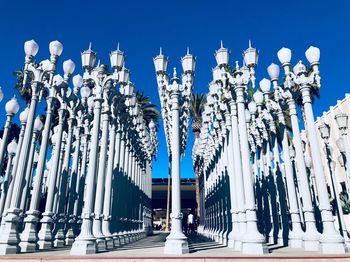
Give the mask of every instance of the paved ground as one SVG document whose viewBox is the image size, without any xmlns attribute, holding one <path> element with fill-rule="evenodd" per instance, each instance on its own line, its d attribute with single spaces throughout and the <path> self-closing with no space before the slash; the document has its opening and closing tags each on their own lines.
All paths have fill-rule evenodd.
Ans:
<svg viewBox="0 0 350 262">
<path fill-rule="evenodd" d="M 34 253 L 30 253 L 11 255 L 4 257 L 0 257 L 0 262 L 5 261 L 11 261 L 18 260 L 31 262 L 32 261 L 87 261 L 91 262 L 106 261 L 151 261 L 202 261 L 208 262 L 215 261 L 267 261 L 284 261 L 288 260 L 299 261 L 350 261 L 350 254 L 335 256 L 325 256 L 318 252 L 306 252 L 301 249 L 291 249 L 286 247 L 270 246 L 269 247 L 271 253 L 266 255 L 257 257 L 245 256 L 226 247 L 198 236 L 190 236 L 189 241 L 190 253 L 182 256 L 169 256 L 163 254 L 163 248 L 165 239 L 167 234 L 157 231 L 154 235 L 119 248 L 114 251 L 105 252 L 87 256 L 74 257 L 69 254 L 70 248 L 65 248 L 57 249 L 50 251 L 42 251 Z"/>
</svg>

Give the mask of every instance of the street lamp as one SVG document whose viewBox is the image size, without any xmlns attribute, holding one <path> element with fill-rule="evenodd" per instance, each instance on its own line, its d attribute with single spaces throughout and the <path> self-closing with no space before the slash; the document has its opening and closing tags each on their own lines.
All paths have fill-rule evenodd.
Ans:
<svg viewBox="0 0 350 262">
<path fill-rule="evenodd" d="M 337 178 L 335 172 L 335 161 L 333 161 L 332 150 L 332 149 L 329 143 L 330 133 L 330 126 L 324 123 L 318 127 L 321 137 L 323 140 L 325 144 L 325 151 L 327 162 L 328 162 L 330 175 L 334 197 L 336 201 L 336 209 L 338 217 L 339 229 L 345 240 L 349 244 L 350 240 L 347 234 L 346 225 L 345 226 L 344 216 L 340 200 L 337 185 L 338 185 Z"/>
<path fill-rule="evenodd" d="M 317 250 L 320 242 L 323 253 L 345 253 L 345 247 L 343 238 L 336 232 L 334 227 L 330 203 L 329 202 L 326 183 L 321 158 L 321 153 L 318 142 L 315 128 L 310 89 L 312 84 L 320 86 L 320 79 L 318 67 L 318 51 L 314 48 L 308 49 L 307 53 L 307 57 L 310 63 L 310 74 L 305 66 L 300 60 L 294 68 L 292 73 L 290 66 L 291 54 L 291 50 L 287 48 L 282 48 L 277 55 L 284 69 L 285 75 L 284 87 L 286 88 L 284 96 L 289 107 L 292 123 L 294 137 L 293 138 L 296 151 L 298 169 L 300 173 L 300 181 L 302 189 L 303 203 L 305 203 L 305 222 L 310 225 L 306 227 L 306 234 L 304 234 L 305 250 Z M 299 139 L 299 129 L 295 101 L 292 93 L 295 88 L 300 91 L 304 110 L 308 137 L 312 154 L 313 169 L 315 174 L 319 199 L 323 220 L 323 225 L 324 231 L 320 237 L 315 227 L 315 221 L 309 188 L 307 179 L 306 170 L 304 174 L 301 139 Z M 308 229 L 312 230 L 308 232 Z"/>
<path fill-rule="evenodd" d="M 31 40 L 26 42 L 24 46 L 26 56 L 25 57 L 23 84 L 26 88 L 30 84 L 31 93 L 31 99 L 26 127 L 20 153 L 16 158 L 18 157 L 19 160 L 15 178 L 13 182 L 13 190 L 10 207 L 5 217 L 3 217 L 3 222 L 0 229 L 2 233 L 0 237 L 0 254 L 16 253 L 18 250 L 17 223 L 20 212 L 21 191 L 29 156 L 29 153 L 33 130 L 34 120 L 39 95 L 47 79 L 51 80 L 55 70 L 58 57 L 62 54 L 63 47 L 60 42 L 56 41 L 51 42 L 49 46 L 51 56 L 51 60 L 47 62 L 43 61 L 38 65 L 34 63 L 34 57 L 37 53 L 39 48 L 35 41 Z M 30 83 L 27 82 L 31 79 Z M 27 76 L 31 75 L 30 78 Z"/>
<path fill-rule="evenodd" d="M 186 100 L 190 98 L 193 83 L 195 64 L 195 57 L 189 53 L 187 49 L 187 54 L 181 59 L 182 67 L 184 73 L 182 77 L 182 84 L 180 84 L 180 80 L 177 76 L 176 69 L 174 68 L 173 76 L 169 84 L 166 72 L 168 60 L 160 51 L 160 54 L 154 58 L 154 63 L 157 76 L 158 89 L 161 102 L 166 92 L 170 97 L 170 101 L 167 101 L 161 105 L 165 112 L 168 102 L 171 107 L 171 137 L 167 131 L 166 136 L 170 139 L 171 147 L 167 149 L 172 160 L 172 214 L 171 212 L 172 225 L 170 234 L 167 238 L 164 251 L 167 254 L 183 254 L 189 252 L 187 238 L 182 231 L 182 220 L 183 214 L 181 213 L 180 170 L 180 155 L 186 143 L 180 144 L 180 128 L 188 128 L 184 126 L 180 127 L 179 100 L 179 93 L 181 93 Z M 167 114 L 163 113 L 163 119 L 165 123 L 165 126 L 168 126 L 167 121 L 170 112 L 167 111 Z M 186 109 L 186 104 L 185 107 L 181 109 Z M 187 107 L 190 106 L 188 102 Z M 187 123 L 187 121 L 182 123 Z"/>
<path fill-rule="evenodd" d="M 102 230 L 102 208 L 103 194 L 102 190 L 104 186 L 104 174 L 99 169 L 97 174 L 97 168 L 99 139 L 99 134 L 101 115 L 101 107 L 103 102 L 103 111 L 107 113 L 106 108 L 108 105 L 107 99 L 113 84 L 123 84 L 128 82 L 129 74 L 128 70 L 123 67 L 121 68 L 123 57 L 122 52 L 116 52 L 111 54 L 111 64 L 114 70 L 112 73 L 108 73 L 105 65 L 99 65 L 93 69 L 96 58 L 96 53 L 91 50 L 91 43 L 89 49 L 84 51 L 81 56 L 82 58 L 82 65 L 85 70 L 83 77 L 83 81 L 84 85 L 88 85 L 93 91 L 94 98 L 93 111 L 94 116 L 90 142 L 91 150 L 89 157 L 89 163 L 86 188 L 86 196 L 82 219 L 81 231 L 72 246 L 70 254 L 74 255 L 78 255 L 96 253 L 98 248 L 105 246 L 105 242 Z M 108 125 L 109 121 L 103 119 L 103 134 L 102 147 L 106 149 L 101 150 L 101 157 L 105 159 L 106 155 L 108 133 Z M 98 239 L 98 244 L 95 237 L 92 233 L 94 229 L 94 233 L 99 232 Z M 94 197 L 96 178 L 97 175 L 97 182 L 96 199 Z M 95 216 L 94 227 L 92 221 L 92 217 L 95 212 Z M 119 58 L 115 60 L 115 54 Z"/>
</svg>

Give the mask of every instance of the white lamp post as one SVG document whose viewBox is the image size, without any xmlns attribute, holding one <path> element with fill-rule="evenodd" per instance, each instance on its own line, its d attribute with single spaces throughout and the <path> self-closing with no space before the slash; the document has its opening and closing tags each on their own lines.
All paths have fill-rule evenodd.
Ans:
<svg viewBox="0 0 350 262">
<path fill-rule="evenodd" d="M 49 46 L 51 57 L 51 61 L 47 63 L 43 61 L 39 66 L 35 65 L 33 61 L 33 56 L 35 56 L 38 50 L 38 45 L 33 41 L 27 41 L 24 46 L 26 55 L 25 59 L 24 78 L 23 83 L 26 87 L 29 73 L 33 75 L 30 85 L 32 93 L 28 116 L 27 123 L 20 154 L 18 155 L 19 161 L 16 173 L 10 207 L 7 214 L 3 219 L 4 222 L 1 227 L 0 246 L 0 254 L 18 253 L 18 244 L 19 240 L 18 236 L 17 227 L 18 216 L 21 211 L 19 208 L 21 197 L 20 190 L 21 190 L 25 174 L 26 166 L 28 159 L 33 130 L 34 120 L 39 93 L 42 88 L 44 79 L 47 75 L 52 76 L 57 62 L 57 58 L 61 55 L 63 48 L 62 44 L 57 41 L 51 42 Z"/>
<path fill-rule="evenodd" d="M 180 139 L 179 106 L 179 91 L 185 96 L 189 97 L 191 93 L 195 64 L 195 58 L 188 52 L 181 60 L 184 73 L 181 85 L 180 80 L 177 76 L 175 67 L 174 70 L 173 77 L 170 84 L 168 84 L 166 72 L 168 60 L 161 52 L 158 56 L 154 58 L 154 63 L 157 75 L 158 89 L 170 93 L 170 98 L 172 117 L 172 134 L 171 149 L 168 148 L 171 153 L 172 159 L 172 211 L 171 216 L 172 222 L 172 226 L 170 234 L 167 238 L 165 245 L 164 253 L 169 254 L 183 254 L 189 252 L 187 238 L 182 231 L 182 218 L 183 216 L 181 212 L 180 171 Z"/>
<path fill-rule="evenodd" d="M 114 69 L 113 73 L 107 73 L 105 66 L 98 66 L 93 69 L 96 58 L 96 54 L 90 48 L 82 53 L 82 64 L 85 71 L 83 78 L 84 78 L 84 83 L 88 84 L 90 83 L 94 96 L 94 115 L 91 139 L 91 150 L 89 158 L 89 166 L 87 178 L 86 192 L 86 196 L 82 219 L 81 231 L 72 246 L 70 254 L 75 255 L 79 255 L 96 253 L 97 249 L 96 244 L 96 239 L 92 232 L 93 229 L 92 218 L 94 207 L 95 198 L 94 197 L 97 168 L 96 164 L 98 160 L 99 130 L 100 128 L 101 104 L 106 97 L 104 95 L 105 90 L 111 88 L 112 83 L 121 83 L 128 82 L 129 72 L 124 69 L 119 70 L 119 64 L 114 62 L 119 59 L 114 59 L 115 55 L 119 55 L 119 53 L 111 54 L 111 58 L 112 68 Z M 99 179 L 96 181 L 101 185 L 101 181 L 100 177 L 106 174 L 98 174 Z M 96 201 L 102 200 L 102 196 L 96 195 Z M 102 230 L 102 224 L 99 223 L 99 230 Z M 97 189 L 96 194 L 102 194 Z M 95 215 L 101 216 L 102 209 L 101 212 Z M 103 182 L 101 187 L 105 186 Z M 95 214 L 96 212 L 96 204 L 95 206 Z"/>
<path fill-rule="evenodd" d="M 340 231 L 344 238 L 348 246 L 350 242 L 346 228 L 344 217 L 344 216 L 340 200 L 338 188 L 338 184 L 337 177 L 335 173 L 335 161 L 333 161 L 332 153 L 332 149 L 329 143 L 330 131 L 330 127 L 326 124 L 322 124 L 318 127 L 321 137 L 325 144 L 325 152 L 327 161 L 329 165 L 330 170 L 330 174 L 332 186 L 334 197 L 336 201 L 336 211 L 338 215 L 338 219 L 339 227 Z"/>
<path fill-rule="evenodd" d="M 17 147 L 18 145 L 15 140 L 12 140 L 7 146 L 8 159 L 7 160 L 7 165 L 4 178 L 3 178 L 1 186 L 1 193 L 0 210 L 0 214 L 4 213 L 3 212 L 4 207 L 5 203 L 5 199 L 7 195 L 8 187 L 9 181 L 10 183 L 11 170 L 13 166 L 13 157 L 14 157 L 17 150 Z"/>
<path fill-rule="evenodd" d="M 228 80 L 229 85 L 232 86 L 236 99 L 238 118 L 238 128 L 240 147 L 242 159 L 242 170 L 248 173 L 243 176 L 246 216 L 246 230 L 242 239 L 242 252 L 246 254 L 264 254 L 268 252 L 264 237 L 259 233 L 257 228 L 256 209 L 254 191 L 254 184 L 252 178 L 250 164 L 250 155 L 248 141 L 248 135 L 246 126 L 245 105 L 245 90 L 248 83 L 251 82 L 253 88 L 255 85 L 255 77 L 254 68 L 257 64 L 258 58 L 258 53 L 256 49 L 251 47 L 249 42 L 249 48 L 245 51 L 243 55 L 246 66 L 239 68 L 237 61 L 236 66 L 236 70 L 233 76 L 225 74 Z"/>
<path fill-rule="evenodd" d="M 292 86 L 291 82 L 293 81 L 299 89 L 301 93 L 306 122 L 307 132 L 311 150 L 313 166 L 316 178 L 319 199 L 324 231 L 320 238 L 321 247 L 322 253 L 335 253 L 339 254 L 345 252 L 344 239 L 335 231 L 331 209 L 328 197 L 327 188 L 324 173 L 322 167 L 321 155 L 317 138 L 311 101 L 311 96 L 310 92 L 311 84 L 315 84 L 320 86 L 320 79 L 318 67 L 319 50 L 314 48 L 310 48 L 306 51 L 306 55 L 309 60 L 312 71 L 308 76 L 305 64 L 304 66 L 301 61 L 293 68 L 293 74 L 290 70 L 289 67 L 291 56 L 291 51 L 285 48 L 278 51 L 278 56 L 285 70 L 286 76 L 286 86 Z M 296 152 L 298 156 L 298 151 L 296 146 Z M 311 235 L 316 237 L 316 234 Z"/>
</svg>

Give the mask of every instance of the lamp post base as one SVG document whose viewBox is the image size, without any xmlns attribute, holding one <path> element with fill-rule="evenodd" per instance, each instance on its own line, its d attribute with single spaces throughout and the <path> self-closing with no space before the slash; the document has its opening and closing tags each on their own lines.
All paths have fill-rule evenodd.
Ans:
<svg viewBox="0 0 350 262">
<path fill-rule="evenodd" d="M 106 241 L 104 237 L 105 236 L 96 236 L 96 243 L 97 251 L 99 252 L 103 252 L 107 251 Z"/>
<path fill-rule="evenodd" d="M 257 243 L 247 242 L 243 242 L 242 244 L 242 248 L 241 250 L 243 254 L 258 255 L 265 254 L 269 253 L 267 246 L 265 243 Z"/>
<path fill-rule="evenodd" d="M 20 250 L 20 252 L 33 252 L 38 251 L 39 247 L 37 243 L 38 241 L 38 237 L 36 231 L 36 226 L 38 221 L 39 221 L 38 217 L 40 213 L 37 210 L 27 211 L 27 217 L 24 219 L 25 227 L 20 237 L 21 240 L 19 244 Z"/>
<path fill-rule="evenodd" d="M 269 253 L 268 248 L 265 242 L 265 238 L 259 233 L 258 232 L 254 232 L 250 234 L 245 234 L 242 240 L 242 247 L 241 252 L 244 254 L 251 254 L 258 255 L 265 254 Z"/>
<path fill-rule="evenodd" d="M 95 240 L 85 240 L 87 239 L 82 240 L 76 239 L 72 246 L 70 253 L 72 255 L 83 255 L 94 254 L 97 252 L 97 248 Z"/>
<path fill-rule="evenodd" d="M 341 235 L 334 232 L 334 234 L 330 233 L 326 233 L 322 234 L 320 238 L 320 242 L 321 252 L 324 254 L 343 254 L 347 252 L 347 248 Z"/>
<path fill-rule="evenodd" d="M 52 225 L 53 221 L 52 216 L 55 214 L 51 212 L 47 212 L 49 213 L 43 213 L 43 217 L 41 220 L 42 225 L 40 230 L 38 234 L 39 239 L 38 243 L 39 247 L 39 249 L 51 249 L 53 245 L 53 238 L 51 230 Z"/>
<path fill-rule="evenodd" d="M 320 249 L 320 245 L 319 238 L 320 240 L 320 235 L 317 231 L 316 228 L 308 229 L 306 226 L 306 230 L 303 236 L 303 247 L 305 251 L 319 251 Z"/>
<path fill-rule="evenodd" d="M 185 237 L 177 238 L 169 238 L 169 236 L 166 240 L 164 250 L 164 254 L 177 255 L 185 254 L 189 253 L 189 250 L 187 238 L 184 236 Z"/>
<path fill-rule="evenodd" d="M 113 243 L 114 247 L 120 247 L 121 246 L 120 239 L 118 235 L 118 233 L 113 233 Z"/>
<path fill-rule="evenodd" d="M 0 255 L 13 254 L 18 253 L 19 249 L 18 243 L 19 239 L 17 231 L 17 225 L 19 221 L 19 217 L 20 209 L 14 208 L 12 208 L 7 211 L 7 213 L 4 218 L 3 216 L 0 234 Z"/>
</svg>

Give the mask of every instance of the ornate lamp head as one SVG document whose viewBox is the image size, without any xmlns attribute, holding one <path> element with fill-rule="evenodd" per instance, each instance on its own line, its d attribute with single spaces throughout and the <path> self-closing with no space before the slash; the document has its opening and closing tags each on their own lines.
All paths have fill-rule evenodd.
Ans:
<svg viewBox="0 0 350 262">
<path fill-rule="evenodd" d="M 81 53 L 82 65 L 85 70 L 91 70 L 93 67 L 95 63 L 96 59 L 96 54 L 91 48 L 91 42 L 89 45 L 89 48 Z"/>
</svg>

